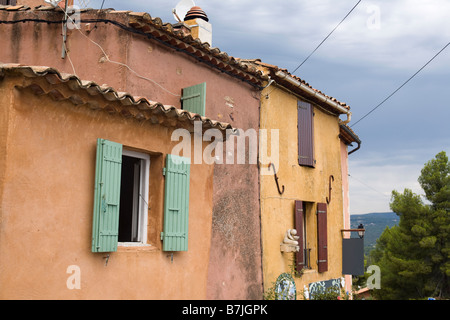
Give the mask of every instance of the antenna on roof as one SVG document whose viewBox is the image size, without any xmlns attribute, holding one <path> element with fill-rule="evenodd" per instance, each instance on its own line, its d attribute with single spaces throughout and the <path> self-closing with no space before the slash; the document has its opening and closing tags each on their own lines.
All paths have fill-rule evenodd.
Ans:
<svg viewBox="0 0 450 320">
<path fill-rule="evenodd" d="M 191 8 L 195 6 L 195 4 L 193 0 L 181 0 L 172 11 L 173 14 L 175 19 L 179 22 L 182 22 L 187 13 Z"/>
</svg>

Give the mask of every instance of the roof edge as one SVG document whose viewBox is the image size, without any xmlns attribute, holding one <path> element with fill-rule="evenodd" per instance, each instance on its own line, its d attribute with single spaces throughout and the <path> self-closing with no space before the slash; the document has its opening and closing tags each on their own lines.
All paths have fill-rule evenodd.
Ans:
<svg viewBox="0 0 450 320">
<path fill-rule="evenodd" d="M 133 117 L 139 120 L 150 120 L 151 116 L 159 114 L 172 118 L 176 117 L 177 121 L 189 121 L 192 125 L 196 121 L 201 121 L 205 129 L 214 128 L 224 132 L 228 129 L 233 130 L 235 129 L 228 123 L 216 121 L 206 117 L 180 109 L 170 105 L 165 105 L 159 102 L 152 101 L 144 97 L 137 97 L 125 92 L 119 92 L 111 87 L 105 85 L 101 86 L 94 82 L 79 79 L 76 75 L 61 73 L 57 70 L 53 68 L 45 66 L 33 66 L 10 63 L 0 63 L 0 82 L 4 80 L 6 76 L 22 76 L 26 78 L 39 78 L 45 80 L 50 87 L 58 84 L 62 84 L 66 86 L 72 94 L 67 95 L 62 92 L 55 92 L 55 90 L 47 90 L 45 86 L 41 86 L 37 84 L 24 84 L 23 88 L 32 88 L 36 94 L 48 94 L 55 98 L 62 100 L 67 100 L 76 105 L 87 104 L 91 102 L 86 100 L 81 100 L 77 90 L 84 90 L 88 96 L 101 95 L 105 100 L 105 105 L 112 102 L 118 103 L 118 113 L 127 117 Z M 148 117 L 142 116 L 148 112 Z M 134 106 L 136 110 L 131 110 Z"/>
<path fill-rule="evenodd" d="M 199 39 L 195 39 L 189 34 L 184 33 L 173 24 L 169 23 L 165 23 L 158 17 L 152 17 L 148 12 L 139 12 L 108 9 L 95 9 L 87 8 L 80 10 L 81 15 L 80 22 L 98 22 L 111 23 L 116 26 L 129 32 L 138 34 L 145 36 L 161 43 L 171 48 L 188 55 L 209 66 L 249 84 L 259 89 L 267 77 L 256 68 L 240 62 L 240 59 L 229 55 L 215 47 L 211 47 L 208 42 L 203 42 Z M 14 13 L 13 19 L 7 23 L 24 22 L 20 15 L 31 14 L 39 16 L 41 22 L 47 22 L 50 13 L 58 13 L 58 18 L 63 12 L 62 8 L 40 5 L 34 8 L 22 5 L 16 6 L 4 5 L 0 5 L 0 12 Z M 86 19 L 82 16 L 90 14 L 95 18 Z M 41 15 L 46 18 L 41 20 Z M 27 16 L 27 21 L 31 18 Z M 54 23 L 57 21 L 49 21 Z"/>
</svg>

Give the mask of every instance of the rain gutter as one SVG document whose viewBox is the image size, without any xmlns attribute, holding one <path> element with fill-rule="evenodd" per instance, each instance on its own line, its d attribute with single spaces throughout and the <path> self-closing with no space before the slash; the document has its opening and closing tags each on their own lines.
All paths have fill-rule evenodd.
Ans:
<svg viewBox="0 0 450 320">
<path fill-rule="evenodd" d="M 358 136 L 357 136 L 350 130 L 349 130 L 347 126 L 343 125 L 339 126 L 345 131 L 345 133 L 349 135 L 353 140 L 353 141 L 357 143 L 357 147 L 350 151 L 348 154 L 349 155 L 360 149 L 361 145 L 361 141 Z"/>
<path fill-rule="evenodd" d="M 281 79 L 286 81 L 292 85 L 300 89 L 309 95 L 317 99 L 343 114 L 346 114 L 347 119 L 340 123 L 346 124 L 350 122 L 351 118 L 351 112 L 347 109 L 336 102 L 330 99 L 317 91 L 313 90 L 313 89 L 297 80 L 286 73 L 281 71 L 276 71 L 275 75 Z"/>
</svg>

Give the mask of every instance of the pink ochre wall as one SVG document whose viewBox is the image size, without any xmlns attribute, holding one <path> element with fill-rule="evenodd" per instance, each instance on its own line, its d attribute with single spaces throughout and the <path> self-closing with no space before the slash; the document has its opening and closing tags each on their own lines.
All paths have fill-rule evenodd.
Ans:
<svg viewBox="0 0 450 320">
<path fill-rule="evenodd" d="M 206 82 L 206 116 L 212 119 L 229 123 L 235 128 L 259 130 L 259 96 L 252 86 L 197 60 L 162 43 L 127 31 L 109 23 L 98 23 L 93 28 L 82 22 L 80 30 L 69 30 L 66 44 L 68 51 L 65 59 L 61 58 L 62 47 L 61 24 L 51 24 L 35 22 L 0 25 L 4 50 L 0 50 L 0 62 L 50 66 L 64 73 L 76 74 L 80 79 L 90 80 L 136 96 L 181 108 L 180 96 L 183 88 Z M 208 262 L 198 267 L 207 273 L 207 280 L 204 284 L 207 299 L 258 299 L 262 297 L 262 274 L 261 265 L 258 168 L 256 164 L 247 164 L 241 165 L 218 164 L 214 166 L 212 183 L 198 188 L 212 194 L 213 203 L 210 211 L 212 215 L 211 238 L 208 251 Z M 57 20 L 62 18 L 61 13 L 40 11 L 7 12 L 0 10 L 0 20 L 27 19 Z M 101 13 L 100 17 L 127 24 L 127 13 L 121 12 Z M 83 19 L 98 18 L 97 11 L 81 13 Z M 158 130 L 157 135 L 170 140 L 170 132 Z M 155 267 L 162 272 L 169 266 L 164 263 Z M 130 136 L 132 132 L 122 132 L 126 137 Z"/>
</svg>

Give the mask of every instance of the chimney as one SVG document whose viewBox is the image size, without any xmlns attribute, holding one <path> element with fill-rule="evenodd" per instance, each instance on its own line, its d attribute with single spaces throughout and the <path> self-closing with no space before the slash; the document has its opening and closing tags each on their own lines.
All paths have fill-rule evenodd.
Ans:
<svg viewBox="0 0 450 320">
<path fill-rule="evenodd" d="M 206 14 L 200 7 L 194 5 L 187 13 L 184 19 L 184 23 L 189 26 L 190 26 L 191 30 L 191 34 L 194 39 L 198 38 L 203 42 L 207 42 L 212 47 L 212 27 Z"/>
</svg>

